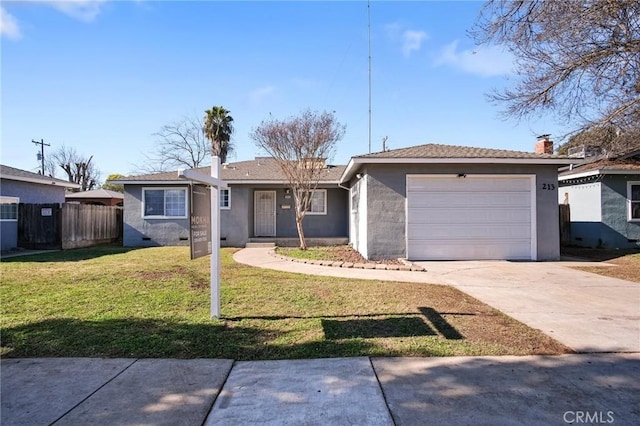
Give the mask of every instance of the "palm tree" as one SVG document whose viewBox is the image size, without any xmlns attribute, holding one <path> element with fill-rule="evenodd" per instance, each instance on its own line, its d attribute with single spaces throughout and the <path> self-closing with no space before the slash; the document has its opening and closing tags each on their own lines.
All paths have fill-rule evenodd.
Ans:
<svg viewBox="0 0 640 426">
<path fill-rule="evenodd" d="M 203 130 L 206 137 L 211 141 L 212 151 L 212 155 L 220 157 L 221 162 L 225 163 L 228 154 L 234 150 L 230 142 L 231 136 L 233 132 L 233 118 L 229 115 L 229 111 L 221 106 L 215 106 L 210 109 L 205 111 L 204 124 Z"/>
</svg>

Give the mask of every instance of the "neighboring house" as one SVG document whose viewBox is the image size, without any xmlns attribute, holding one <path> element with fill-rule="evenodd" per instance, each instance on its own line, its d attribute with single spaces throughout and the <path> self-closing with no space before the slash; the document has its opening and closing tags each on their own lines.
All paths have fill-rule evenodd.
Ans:
<svg viewBox="0 0 640 426">
<path fill-rule="evenodd" d="M 3 165 L 0 165 L 0 198 L 1 250 L 5 251 L 17 248 L 18 220 L 18 203 L 49 204 L 61 204 L 65 202 L 65 193 L 67 189 L 78 189 L 80 185 L 62 180 Z"/>
<path fill-rule="evenodd" d="M 65 195 L 66 202 L 76 202 L 82 204 L 102 205 L 109 206 L 123 206 L 124 194 L 119 192 L 103 189 L 96 189 L 96 190 L 68 193 Z"/>
<path fill-rule="evenodd" d="M 571 232 L 571 243 L 583 247 L 619 248 L 638 248 L 640 244 L 640 150 L 636 150 L 617 157 L 607 158 L 596 156 L 587 159 L 574 166 L 561 170 L 559 177 L 559 201 L 570 205 Z"/>
<path fill-rule="evenodd" d="M 367 259 L 394 258 L 406 258 L 412 260 L 459 260 L 474 259 L 555 260 L 559 258 L 558 166 L 571 163 L 568 158 L 547 153 L 534 153 L 434 144 L 423 145 L 352 157 L 340 180 L 340 184 L 350 188 L 350 243 Z M 547 140 L 539 141 L 538 150 L 543 143 L 543 152 L 553 152 L 552 143 Z"/>
<path fill-rule="evenodd" d="M 220 176 L 229 186 L 229 190 L 221 190 L 220 202 L 221 208 L 221 244 L 225 246 L 243 246 L 253 238 L 265 237 L 276 238 L 297 238 L 292 190 L 274 158 L 258 157 L 253 160 L 222 165 Z M 124 177 L 111 183 L 124 184 L 124 221 L 123 244 L 127 246 L 189 245 L 188 196 L 188 182 L 178 177 L 176 172 Z M 338 180 L 344 170 L 344 166 L 326 166 L 323 170 L 318 188 L 314 194 L 310 209 L 303 222 L 305 236 L 309 238 L 343 238 L 346 243 L 348 235 L 348 192 L 338 186 Z M 206 175 L 210 175 L 210 167 L 195 169 Z"/>
</svg>

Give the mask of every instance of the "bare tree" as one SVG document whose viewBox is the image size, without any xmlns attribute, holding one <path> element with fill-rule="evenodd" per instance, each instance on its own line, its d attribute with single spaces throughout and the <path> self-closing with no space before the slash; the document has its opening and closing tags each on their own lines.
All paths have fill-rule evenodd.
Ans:
<svg viewBox="0 0 640 426">
<path fill-rule="evenodd" d="M 611 126 L 607 126 L 586 130 L 573 135 L 565 144 L 559 146 L 557 150 L 558 154 L 567 155 L 571 148 L 584 147 L 599 147 L 605 157 L 611 157 L 631 151 L 640 149 L 640 129 L 634 129 L 626 131 L 622 131 Z"/>
<path fill-rule="evenodd" d="M 283 120 L 271 119 L 264 121 L 251 133 L 251 137 L 259 148 L 261 148 L 275 159 L 286 177 L 292 189 L 295 207 L 296 225 L 299 237 L 301 249 L 306 250 L 307 246 L 303 228 L 303 220 L 310 207 L 311 198 L 318 185 L 321 176 L 326 167 L 326 161 L 332 159 L 335 152 L 336 143 L 344 136 L 345 126 L 337 122 L 333 113 L 324 112 L 320 113 L 305 110 L 298 116 Z"/>
<path fill-rule="evenodd" d="M 637 128 L 640 121 L 640 3 L 636 0 L 574 0 L 568 1 L 546 0 L 491 0 L 483 7 L 478 23 L 472 33 L 477 42 L 502 45 L 516 57 L 515 71 L 521 77 L 513 87 L 489 96 L 494 102 L 506 104 L 505 116 L 521 118 L 544 111 L 552 111 L 564 122 L 571 122 L 575 133 L 586 129 L 611 126 L 617 129 Z"/>
<path fill-rule="evenodd" d="M 61 168 L 65 173 L 69 181 L 81 185 L 80 191 L 86 191 L 95 188 L 99 181 L 100 175 L 99 171 L 92 162 L 93 156 L 87 158 L 78 154 L 74 148 L 63 145 L 50 156 L 46 168 L 52 176 L 55 176 L 55 165 Z"/>
<path fill-rule="evenodd" d="M 181 168 L 194 168 L 203 166 L 209 159 L 211 147 L 203 132 L 203 119 L 185 117 L 179 121 L 164 126 L 154 135 L 157 139 L 154 152 L 149 155 L 145 154 L 144 165 L 139 168 L 149 173 L 164 172 Z"/>
</svg>

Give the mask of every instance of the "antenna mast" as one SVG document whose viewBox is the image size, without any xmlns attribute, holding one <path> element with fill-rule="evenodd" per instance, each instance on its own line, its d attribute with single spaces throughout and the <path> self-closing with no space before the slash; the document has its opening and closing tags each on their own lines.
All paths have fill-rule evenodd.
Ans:
<svg viewBox="0 0 640 426">
<path fill-rule="evenodd" d="M 368 0 L 367 4 L 368 26 L 368 143 L 369 153 L 371 153 L 371 53 L 370 14 L 370 0 Z"/>
</svg>

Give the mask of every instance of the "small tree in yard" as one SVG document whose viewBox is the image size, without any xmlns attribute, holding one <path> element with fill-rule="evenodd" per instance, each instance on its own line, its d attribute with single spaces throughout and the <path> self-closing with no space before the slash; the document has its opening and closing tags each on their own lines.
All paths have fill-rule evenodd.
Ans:
<svg viewBox="0 0 640 426">
<path fill-rule="evenodd" d="M 345 126 L 337 122 L 333 113 L 305 110 L 298 116 L 283 120 L 271 119 L 263 122 L 251 133 L 251 137 L 259 148 L 261 148 L 274 158 L 287 178 L 293 193 L 297 229 L 300 241 L 300 248 L 306 251 L 307 247 L 302 224 L 304 217 L 309 209 L 313 193 L 317 188 L 319 180 L 326 169 L 325 161 L 333 158 L 336 144 L 343 136 L 345 131 Z"/>
</svg>

